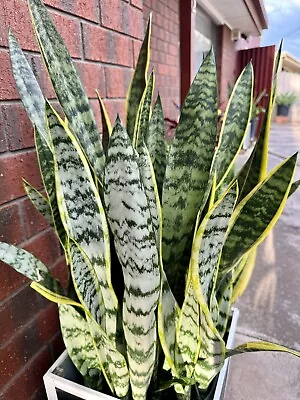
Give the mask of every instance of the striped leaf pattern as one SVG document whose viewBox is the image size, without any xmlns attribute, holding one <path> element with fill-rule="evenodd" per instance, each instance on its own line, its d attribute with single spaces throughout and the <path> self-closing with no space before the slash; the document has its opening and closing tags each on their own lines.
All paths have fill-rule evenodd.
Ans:
<svg viewBox="0 0 300 400">
<path fill-rule="evenodd" d="M 213 167 L 216 171 L 217 183 L 219 186 L 226 177 L 232 166 L 242 146 L 243 140 L 246 133 L 248 125 L 250 121 L 252 108 L 252 95 L 254 79 L 253 74 L 253 68 L 251 64 L 248 64 L 241 74 L 235 85 L 227 106 L 224 117 L 219 142 L 219 146 L 215 158 Z"/>
<path fill-rule="evenodd" d="M 108 228 L 104 212 L 99 195 L 96 188 L 87 162 L 76 140 L 66 126 L 53 109 L 49 108 L 48 115 L 48 123 L 55 155 L 55 174 L 59 208 L 63 223 L 68 236 L 76 242 L 85 253 L 94 269 L 100 285 L 105 309 L 105 321 L 106 331 L 111 340 L 115 338 L 116 330 L 117 299 L 113 290 L 111 282 L 110 269 L 110 253 Z"/>
<path fill-rule="evenodd" d="M 145 137 L 145 143 L 149 151 L 151 159 L 155 173 L 157 184 L 159 194 L 161 199 L 162 190 L 166 167 L 167 161 L 167 152 L 165 138 L 165 133 L 164 118 L 160 95 L 158 95 L 155 104 L 152 115 L 150 121 L 148 130 Z"/>
<path fill-rule="evenodd" d="M 45 100 L 39 85 L 31 68 L 13 33 L 9 29 L 9 47 L 10 57 L 13 75 L 20 95 L 21 100 L 24 106 L 28 116 L 32 123 L 43 137 L 44 141 L 49 145 L 49 139 L 46 128 L 45 111 Z"/>
<path fill-rule="evenodd" d="M 154 72 L 152 71 L 149 78 L 143 95 L 141 100 L 136 123 L 133 141 L 135 148 L 139 151 L 141 146 L 144 141 L 148 131 L 150 116 L 151 118 L 151 113 L 153 93 L 155 80 Z"/>
<path fill-rule="evenodd" d="M 61 330 L 65 346 L 72 361 L 76 367 L 86 380 L 88 383 L 95 382 L 95 377 L 101 376 L 101 368 L 93 342 L 87 321 L 81 315 L 72 305 L 64 304 L 59 304 L 59 315 Z M 95 384 L 91 385 L 93 389 L 100 389 L 99 385 Z"/>
<path fill-rule="evenodd" d="M 190 280 L 188 284 L 184 302 L 181 309 L 180 315 L 180 319 L 178 323 L 177 334 L 177 341 L 180 352 L 186 365 L 187 373 L 187 377 L 190 378 L 193 374 L 195 365 L 197 361 L 200 349 L 200 313 L 199 304 L 197 300 L 191 280 Z"/>
<path fill-rule="evenodd" d="M 219 303 L 218 304 L 219 311 L 218 320 L 216 326 L 222 338 L 224 336 L 228 323 L 228 319 L 229 319 L 232 302 L 233 284 L 233 271 L 230 271 L 226 276 L 218 292 Z"/>
<path fill-rule="evenodd" d="M 69 249 L 70 267 L 75 290 L 80 301 L 91 314 L 95 321 L 100 325 L 102 324 L 105 311 L 101 289 L 95 270 L 87 257 L 79 246 L 72 240 L 69 242 Z"/>
<path fill-rule="evenodd" d="M 41 0 L 29 0 L 30 10 L 35 31 L 41 51 L 55 91 L 70 124 L 71 129 L 78 139 L 99 179 L 103 176 L 103 171 L 105 159 L 96 123 L 87 97 L 68 51 L 65 46 L 61 37 L 52 21 L 46 8 Z"/>
<path fill-rule="evenodd" d="M 105 201 L 111 228 L 114 235 L 116 250 L 123 268 L 125 287 L 123 306 L 123 322 L 130 373 L 131 386 L 134 399 L 145 399 L 147 389 L 149 385 L 155 362 L 156 348 L 156 329 L 155 312 L 158 300 L 160 283 L 160 270 L 156 236 L 153 228 L 151 215 L 148 206 L 148 200 L 143 187 L 138 166 L 138 157 L 125 130 L 117 119 L 109 144 L 105 176 Z"/>
<path fill-rule="evenodd" d="M 159 212 L 158 208 L 160 206 L 157 202 L 156 189 L 157 191 L 154 172 L 149 153 L 145 145 L 146 144 L 141 144 L 138 161 L 139 169 L 140 170 L 141 182 L 144 188 L 145 194 L 147 198 L 148 202 L 148 206 L 150 213 L 152 221 L 153 229 L 156 236 L 158 250 L 160 245 L 160 227 Z"/>
<path fill-rule="evenodd" d="M 31 254 L 25 250 L 9 244 L 0 241 L 0 260 L 4 262 L 29 279 L 35 282 L 39 282 L 40 283 L 47 288 L 55 292 L 59 293 L 63 293 L 63 290 L 57 280 L 53 278 L 47 267 L 39 260 Z"/>
<path fill-rule="evenodd" d="M 229 232 L 224 245 L 220 265 L 220 270 L 222 275 L 233 268 L 234 264 L 238 262 L 240 258 L 254 246 L 257 246 L 266 236 L 278 219 L 286 202 L 293 178 L 297 157 L 296 153 L 270 172 L 266 179 L 257 186 L 238 206 L 235 210 L 232 219 Z"/>
<path fill-rule="evenodd" d="M 150 47 L 151 25 L 152 16 L 150 15 L 145 35 L 140 51 L 137 63 L 127 96 L 127 116 L 126 129 L 130 138 L 133 139 L 137 116 L 140 103 L 146 86 L 147 76 L 147 72 L 149 67 L 150 55 Z"/>
<path fill-rule="evenodd" d="M 34 128 L 34 134 L 35 144 L 37 155 L 39 167 L 44 187 L 48 197 L 52 216 L 52 221 L 54 228 L 63 247 L 65 246 L 65 234 L 64 230 L 60 216 L 57 201 L 56 190 L 55 185 L 54 166 L 54 162 L 53 155 L 52 151 L 45 141 L 43 136 L 37 128 Z M 46 102 L 45 116 L 47 122 L 47 113 L 49 108 Z M 49 138 L 49 142 L 51 142 L 49 135 L 48 126 L 47 127 L 47 133 Z"/>
<path fill-rule="evenodd" d="M 253 248 L 249 253 L 242 257 L 239 263 L 238 267 L 234 267 L 234 275 L 233 279 L 234 281 L 233 286 L 233 290 L 232 294 L 231 299 L 233 305 L 237 300 L 245 291 L 250 281 L 255 265 L 256 260 L 257 248 Z"/>
<path fill-rule="evenodd" d="M 200 318 L 200 325 L 201 345 L 199 357 L 197 364 L 195 365 L 194 376 L 201 389 L 207 389 L 210 383 L 220 370 L 223 365 L 225 357 L 225 345 L 218 333 L 211 320 L 209 313 L 200 305 L 200 309 L 201 313 Z"/>
<path fill-rule="evenodd" d="M 217 270 L 221 251 L 225 240 L 229 223 L 235 204 L 237 197 L 237 185 L 235 184 L 229 189 L 221 200 L 214 205 L 214 206 L 204 218 L 197 232 L 194 242 L 194 246 L 198 248 L 199 246 L 198 266 L 199 270 L 199 276 L 202 292 L 205 300 L 207 304 L 210 304 L 210 298 L 213 291 L 212 285 L 214 281 L 214 277 Z"/>
<path fill-rule="evenodd" d="M 300 180 L 295 181 L 292 185 L 289 193 L 289 197 L 294 193 L 297 191 L 300 186 Z"/>
<path fill-rule="evenodd" d="M 182 109 L 174 140 L 170 149 L 163 188 L 163 254 L 165 270 L 172 289 L 174 288 L 176 279 L 181 283 L 184 278 L 187 267 L 181 262 L 179 267 L 178 263 L 191 236 L 198 210 L 203 206 L 205 192 L 210 178 L 210 170 L 216 141 L 217 105 L 217 95 L 216 68 L 213 53 L 209 52 L 193 82 Z"/>
<path fill-rule="evenodd" d="M 23 178 L 23 185 L 25 190 L 28 197 L 36 208 L 44 217 L 51 226 L 54 226 L 54 222 L 52 217 L 52 213 L 50 205 L 48 199 L 43 196 L 40 192 L 31 185 Z"/>
<path fill-rule="evenodd" d="M 119 398 L 122 398 L 127 395 L 129 388 L 129 374 L 126 361 L 124 357 L 114 346 L 110 341 L 98 324 L 91 318 L 87 317 L 88 322 L 90 330 L 98 356 L 108 383 Z"/>
</svg>

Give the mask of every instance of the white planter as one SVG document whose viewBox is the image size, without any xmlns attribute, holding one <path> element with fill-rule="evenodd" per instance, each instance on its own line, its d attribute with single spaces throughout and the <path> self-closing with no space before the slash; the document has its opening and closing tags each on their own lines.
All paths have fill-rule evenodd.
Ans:
<svg viewBox="0 0 300 400">
<path fill-rule="evenodd" d="M 88 388 L 75 382 L 78 373 L 71 361 L 66 350 L 61 355 L 46 373 L 43 378 L 48 400 L 61 400 L 59 399 L 77 400 L 81 399 L 88 400 L 114 400 L 116 397 L 109 396 Z M 213 400 L 221 400 L 224 395 L 225 386 L 229 365 L 229 359 L 226 359 L 218 379 Z M 234 308 L 232 310 L 232 319 L 227 342 L 226 347 L 230 349 L 234 346 L 234 338 L 236 330 L 239 313 L 238 309 Z M 59 376 L 53 373 L 57 368 L 62 368 L 66 376 L 65 378 Z"/>
</svg>

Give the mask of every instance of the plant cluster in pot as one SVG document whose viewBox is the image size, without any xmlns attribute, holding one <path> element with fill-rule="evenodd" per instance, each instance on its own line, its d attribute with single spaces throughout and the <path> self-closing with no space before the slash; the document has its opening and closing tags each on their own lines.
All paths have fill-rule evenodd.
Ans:
<svg viewBox="0 0 300 400">
<path fill-rule="evenodd" d="M 58 306 L 62 334 L 69 358 L 82 376 L 85 386 L 69 384 L 77 398 L 95 399 L 116 398 L 139 400 L 154 399 L 194 399 L 213 398 L 217 376 L 228 357 L 241 353 L 267 350 L 287 352 L 299 356 L 296 351 L 269 342 L 249 342 L 232 349 L 226 348 L 225 339 L 230 324 L 231 306 L 247 285 L 254 263 L 256 249 L 277 221 L 289 196 L 298 188 L 299 182 L 293 182 L 297 155 L 292 155 L 267 174 L 267 147 L 272 109 L 275 101 L 275 88 L 271 94 L 262 131 L 250 157 L 237 176 L 233 172 L 233 164 L 241 148 L 250 118 L 253 100 L 253 70 L 251 64 L 246 67 L 237 81 L 229 101 L 216 148 L 218 105 L 216 67 L 212 51 L 208 54 L 195 77 L 185 101 L 173 141 L 167 150 L 164 134 L 164 121 L 160 98 L 152 105 L 155 77 L 153 72 L 148 76 L 151 23 L 150 18 L 128 94 L 126 129 L 118 116 L 113 127 L 99 95 L 103 131 L 100 135 L 87 98 L 68 52 L 41 0 L 28 0 L 38 43 L 63 113 L 62 118 L 44 97 L 29 65 L 13 34 L 8 34 L 13 74 L 25 108 L 34 126 L 35 141 L 45 196 L 24 180 L 24 187 L 31 201 L 53 227 L 65 253 L 66 262 L 70 270 L 70 289 L 66 292 L 43 263 L 26 251 L 6 243 L 0 243 L 0 259 L 33 281 L 31 287 Z M 48 390 L 49 399 L 56 399 L 57 392 L 53 384 Z M 55 363 L 57 372 L 63 366 Z"/>
<path fill-rule="evenodd" d="M 276 96 L 277 112 L 277 116 L 280 117 L 285 117 L 286 121 L 289 114 L 290 108 L 297 100 L 297 95 L 293 92 L 284 92 L 282 93 L 281 93 Z"/>
</svg>

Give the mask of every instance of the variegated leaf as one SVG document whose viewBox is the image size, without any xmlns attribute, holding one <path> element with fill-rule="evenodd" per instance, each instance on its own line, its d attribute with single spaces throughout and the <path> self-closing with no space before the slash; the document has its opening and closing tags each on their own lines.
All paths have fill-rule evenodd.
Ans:
<svg viewBox="0 0 300 400">
<path fill-rule="evenodd" d="M 176 280 L 182 285 L 188 266 L 183 263 L 181 258 L 189 240 L 191 239 L 195 221 L 199 208 L 203 207 L 209 194 L 206 190 L 210 179 L 210 171 L 215 147 L 217 131 L 217 95 L 216 68 L 213 53 L 209 52 L 193 82 L 182 109 L 174 140 L 170 149 L 163 188 L 163 256 L 166 273 L 172 289 L 174 288 Z"/>
<path fill-rule="evenodd" d="M 216 172 L 217 183 L 218 187 L 226 177 L 232 166 L 242 146 L 243 140 L 247 131 L 248 125 L 250 121 L 252 108 L 252 94 L 254 81 L 252 64 L 250 62 L 241 74 L 235 85 L 229 100 L 225 113 L 222 125 L 220 136 L 218 149 L 215 156 L 213 169 L 214 168 Z"/>
<path fill-rule="evenodd" d="M 200 325 L 201 345 L 199 357 L 198 361 L 195 366 L 194 377 L 197 383 L 201 389 L 207 389 L 211 382 L 221 369 L 224 363 L 225 357 L 225 345 L 222 339 L 219 335 L 211 319 L 211 317 L 207 310 L 200 305 Z"/>
<path fill-rule="evenodd" d="M 232 302 L 233 284 L 233 271 L 230 271 L 226 276 L 221 285 L 218 291 L 218 303 L 219 313 L 218 320 L 216 326 L 221 336 L 224 337 L 228 324 Z"/>
<path fill-rule="evenodd" d="M 84 90 L 71 58 L 46 8 L 41 0 L 29 0 L 30 10 L 37 39 L 50 77 L 60 103 L 69 121 L 71 130 L 78 139 L 87 156 L 90 163 L 99 179 L 103 176 L 103 171 L 105 159 L 96 123 L 86 94 Z"/>
<path fill-rule="evenodd" d="M 34 134 L 35 144 L 37 155 L 39 167 L 44 187 L 48 197 L 52 216 L 52 223 L 59 239 L 61 243 L 62 247 L 65 247 L 65 242 L 66 240 L 65 233 L 59 212 L 57 201 L 55 185 L 54 166 L 54 162 L 52 150 L 47 144 L 44 140 L 43 136 L 37 128 L 34 128 Z M 48 126 L 47 127 L 47 133 L 50 141 Z M 46 105 L 46 110 L 48 108 Z"/>
<path fill-rule="evenodd" d="M 127 107 L 127 116 L 126 129 L 130 138 L 133 139 L 136 120 L 138 113 L 139 106 L 146 86 L 147 74 L 149 66 L 150 56 L 150 47 L 151 25 L 152 16 L 150 15 L 145 35 L 140 51 L 137 63 L 127 96 L 126 109 Z"/>
<path fill-rule="evenodd" d="M 45 197 L 36 189 L 31 185 L 23 178 L 23 185 L 25 190 L 28 197 L 36 208 L 44 217 L 51 226 L 54 227 L 54 222 L 52 216 L 51 208 L 48 199 Z"/>
<path fill-rule="evenodd" d="M 45 100 L 39 85 L 31 68 L 13 33 L 9 29 L 9 47 L 10 57 L 13 75 L 20 95 L 21 100 L 24 106 L 28 116 L 32 123 L 43 137 L 43 141 L 50 147 L 48 134 L 46 129 L 45 112 Z"/>
<path fill-rule="evenodd" d="M 141 179 L 138 163 L 138 157 L 125 130 L 117 118 L 109 144 L 105 176 L 104 194 L 108 217 L 113 234 L 117 253 L 123 268 L 125 288 L 123 307 L 123 323 L 126 342 L 132 392 L 134 400 L 145 399 L 147 390 L 154 367 L 156 352 L 156 326 L 155 313 L 158 301 L 160 282 L 160 271 L 156 235 L 153 228 L 151 215 L 148 206 L 148 200 Z"/>
<path fill-rule="evenodd" d="M 29 279 L 33 281 L 38 282 L 47 288 L 55 292 L 59 293 L 63 293 L 63 289 L 62 289 L 60 284 L 57 280 L 53 278 L 47 267 L 39 260 L 31 254 L 25 250 L 9 244 L 0 241 L 0 260 L 4 262 Z"/>
<path fill-rule="evenodd" d="M 59 317 L 63 339 L 69 355 L 72 361 L 78 370 L 93 389 L 100 390 L 102 381 L 101 378 L 101 367 L 94 344 L 92 339 L 87 321 L 72 305 L 64 304 L 59 304 Z"/>
<path fill-rule="evenodd" d="M 199 248 L 198 260 L 199 276 L 202 292 L 206 303 L 210 306 L 211 300 L 211 296 L 214 289 L 213 287 L 216 274 L 220 260 L 220 255 L 226 236 L 229 223 L 237 198 L 237 186 L 235 183 L 210 210 L 203 220 L 196 234 L 194 241 L 195 248 Z"/>
<path fill-rule="evenodd" d="M 70 269 L 75 289 L 78 297 L 80 301 L 89 312 L 97 323 L 105 328 L 105 324 L 103 320 L 105 309 L 100 284 L 95 269 L 86 255 L 80 247 L 71 239 L 69 246 Z"/>
<path fill-rule="evenodd" d="M 88 322 L 90 329 L 91 335 L 93 339 L 98 356 L 100 360 L 102 366 L 108 379 L 108 383 L 113 387 L 113 390 L 120 399 L 126 396 L 129 390 L 129 373 L 126 361 L 124 357 L 114 346 L 110 341 L 98 324 L 91 318 L 87 317 Z"/>
<path fill-rule="evenodd" d="M 96 91 L 99 103 L 100 113 L 101 113 L 102 133 L 102 145 L 105 152 L 106 154 L 110 136 L 111 135 L 112 129 L 111 123 L 105 106 L 104 103 L 99 94 L 98 91 Z"/>
<path fill-rule="evenodd" d="M 277 221 L 284 207 L 291 187 L 297 159 L 297 153 L 286 160 L 270 172 L 264 181 L 257 185 L 241 203 L 236 207 L 230 224 L 230 228 L 223 248 L 220 266 L 220 271 L 222 277 L 226 272 L 233 268 L 240 258 L 252 248 L 262 242 Z"/>
<path fill-rule="evenodd" d="M 148 206 L 150 213 L 152 221 L 154 231 L 156 236 L 158 250 L 160 245 L 160 212 L 159 208 L 160 208 L 159 200 L 157 197 L 157 189 L 156 185 L 154 172 L 149 153 L 144 143 L 141 143 L 140 148 L 138 162 L 139 167 L 140 171 L 141 180 L 148 202 Z"/>
<path fill-rule="evenodd" d="M 139 106 L 138 114 L 135 127 L 133 142 L 135 148 L 139 151 L 144 141 L 148 131 L 150 116 L 151 118 L 151 112 L 153 93 L 154 88 L 155 80 L 154 72 L 152 71 L 148 80 L 147 81 L 146 87 Z"/>
<path fill-rule="evenodd" d="M 160 95 L 158 95 L 153 111 L 149 124 L 148 130 L 145 137 L 145 143 L 149 151 L 151 159 L 155 173 L 158 190 L 161 199 L 162 190 L 166 167 L 167 161 L 167 152 L 165 138 L 165 133 L 164 118 Z"/>
<path fill-rule="evenodd" d="M 192 377 L 198 358 L 201 344 L 200 339 L 200 311 L 199 304 L 197 300 L 191 280 L 189 280 L 183 304 L 181 310 L 177 330 L 177 342 L 180 353 L 186 365 L 187 375 L 188 379 Z"/>
<path fill-rule="evenodd" d="M 249 352 L 270 351 L 283 352 L 291 354 L 295 356 L 300 357 L 300 352 L 297 351 L 277 344 L 263 341 L 262 342 L 258 341 L 256 342 L 248 342 L 244 344 L 240 345 L 233 349 L 228 349 L 226 353 L 226 357 L 230 357 L 234 355 L 241 354 Z"/>
<path fill-rule="evenodd" d="M 240 191 L 239 201 L 246 197 L 255 186 L 266 177 L 267 173 L 268 158 L 269 138 L 270 134 L 272 113 L 273 111 L 276 94 L 277 82 L 277 76 L 281 60 L 282 42 L 281 42 L 278 53 L 277 53 L 274 67 L 272 87 L 268 105 L 265 112 L 264 121 L 258 139 L 252 152 L 248 160 L 239 173 L 238 180 Z"/>
<path fill-rule="evenodd" d="M 61 218 L 68 236 L 76 242 L 87 256 L 95 272 L 100 284 L 105 310 L 105 322 L 106 332 L 111 340 L 114 341 L 116 333 L 116 326 L 118 303 L 111 284 L 110 267 L 110 258 L 109 235 L 108 228 L 102 204 L 91 173 L 89 166 L 81 149 L 77 141 L 68 128 L 68 127 L 48 104 L 48 110 L 47 114 L 50 133 L 55 155 L 55 174 L 58 202 Z"/>
</svg>

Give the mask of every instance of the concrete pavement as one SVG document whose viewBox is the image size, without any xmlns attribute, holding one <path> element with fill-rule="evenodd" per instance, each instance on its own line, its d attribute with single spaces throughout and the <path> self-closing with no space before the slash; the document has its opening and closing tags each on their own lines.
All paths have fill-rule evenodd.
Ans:
<svg viewBox="0 0 300 400">
<path fill-rule="evenodd" d="M 288 202 L 281 218 L 267 239 L 259 246 L 256 265 L 249 287 L 236 305 L 240 310 L 240 317 L 237 331 L 236 344 L 256 340 L 270 340 L 300 350 L 300 188 Z M 226 400 L 300 400 L 300 359 L 287 354 L 277 353 L 256 353 L 236 356 L 232 358 L 231 362 L 228 386 L 225 397 Z M 300 125 L 273 125 L 271 131 L 269 153 L 269 169 L 281 162 L 284 158 L 300 150 Z M 298 164 L 295 179 L 300 179 L 300 157 L 298 157 Z M 245 160 L 249 153 L 239 157 L 238 164 Z"/>
</svg>

